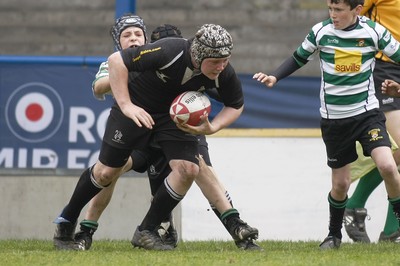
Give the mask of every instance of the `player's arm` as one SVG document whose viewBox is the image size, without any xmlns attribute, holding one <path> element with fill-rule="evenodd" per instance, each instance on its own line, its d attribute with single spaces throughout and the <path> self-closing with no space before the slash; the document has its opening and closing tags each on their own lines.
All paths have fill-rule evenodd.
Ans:
<svg viewBox="0 0 400 266">
<path fill-rule="evenodd" d="M 108 75 L 106 76 L 104 76 L 96 80 L 93 84 L 93 93 L 97 99 L 102 98 L 104 99 L 104 95 L 109 94 L 113 95 L 112 94 L 111 88 Z"/>
<path fill-rule="evenodd" d="M 302 43 L 295 51 L 292 56 L 288 58 L 274 71 L 270 75 L 260 72 L 254 74 L 253 78 L 269 87 L 273 86 L 280 80 L 290 75 L 297 70 L 305 65 L 310 60 L 314 57 L 318 49 L 317 44 L 316 38 L 316 34 L 324 25 L 323 23 L 319 23 L 314 25 Z"/>
<path fill-rule="evenodd" d="M 290 57 L 283 62 L 278 68 L 269 75 L 266 74 L 262 72 L 257 72 L 259 73 L 254 74 L 253 78 L 269 87 L 273 87 L 278 81 L 290 75 L 302 66 L 298 62 L 298 60 L 302 60 L 303 62 L 303 60 L 299 58 L 297 61 L 295 58 L 296 58 L 296 54 L 295 52 L 294 56 Z M 304 65 L 307 61 L 304 61 Z"/>
<path fill-rule="evenodd" d="M 392 34 L 388 30 L 378 23 L 376 23 L 375 26 L 375 30 L 378 32 L 379 36 L 379 40 L 377 41 L 378 47 L 378 49 L 382 52 L 391 60 L 397 63 L 400 63 L 400 41 L 395 39 Z"/>
<path fill-rule="evenodd" d="M 207 135 L 213 134 L 221 130 L 222 129 L 227 127 L 239 118 L 239 117 L 243 111 L 244 106 L 241 107 L 237 109 L 232 107 L 224 106 L 222 110 L 215 116 L 210 125 L 207 129 L 208 130 Z"/>
<path fill-rule="evenodd" d="M 210 97 L 215 100 L 219 102 L 223 102 L 223 101 L 216 88 L 211 88 L 213 89 L 209 89 L 205 90 L 205 93 Z"/>
<path fill-rule="evenodd" d="M 108 69 L 108 62 L 106 61 L 107 62 L 103 62 L 100 64 L 98 72 L 96 73 L 94 81 L 92 83 L 92 91 L 95 98 L 99 100 L 105 100 L 105 95 L 108 94 L 112 95 L 111 89 L 108 76 L 109 76 Z"/>
<path fill-rule="evenodd" d="M 154 124 L 152 117 L 143 109 L 133 104 L 131 101 L 128 88 L 128 70 L 123 60 L 120 52 L 115 52 L 108 58 L 109 66 L 109 79 L 112 92 L 117 103 L 124 115 L 130 118 L 140 127 L 143 125 L 148 128 L 151 129 Z"/>
<path fill-rule="evenodd" d="M 203 116 L 201 124 L 197 126 L 193 126 L 186 124 L 177 124 L 177 127 L 186 132 L 196 135 L 210 135 L 215 133 L 228 126 L 238 119 L 241 114 L 243 110 L 243 106 L 237 109 L 232 107 L 224 106 L 222 110 L 217 114 L 211 122 L 209 121 L 208 116 Z"/>
<path fill-rule="evenodd" d="M 381 91 L 382 89 L 382 93 L 388 95 L 392 97 L 400 97 L 400 84 L 392 80 L 385 80 L 382 84 Z"/>
<path fill-rule="evenodd" d="M 183 130 L 190 133 L 200 135 L 211 135 L 230 125 L 237 120 L 243 111 L 244 99 L 241 83 L 234 70 L 229 63 L 219 78 L 219 86 L 214 90 L 207 89 L 206 92 L 214 91 L 214 96 L 218 96 L 217 98 L 225 105 L 210 123 L 208 116 L 203 117 L 201 125 L 195 126 L 185 125 L 182 127 L 178 126 Z"/>
<path fill-rule="evenodd" d="M 124 114 L 128 113 L 130 108 L 132 108 L 132 104 L 129 93 L 128 88 L 128 70 L 125 65 L 119 52 L 115 52 L 108 58 L 109 66 L 109 78 L 110 86 L 112 90 L 114 97 L 118 105 L 121 109 Z"/>
</svg>

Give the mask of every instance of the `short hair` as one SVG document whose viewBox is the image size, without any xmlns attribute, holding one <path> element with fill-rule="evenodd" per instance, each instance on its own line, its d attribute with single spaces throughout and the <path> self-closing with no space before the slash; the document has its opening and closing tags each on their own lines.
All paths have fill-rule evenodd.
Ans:
<svg viewBox="0 0 400 266">
<path fill-rule="evenodd" d="M 358 6 L 358 5 L 362 5 L 363 7 L 364 3 L 364 0 L 330 0 L 331 3 L 338 4 L 341 2 L 342 2 L 349 5 L 351 9 L 351 10 Z"/>
</svg>

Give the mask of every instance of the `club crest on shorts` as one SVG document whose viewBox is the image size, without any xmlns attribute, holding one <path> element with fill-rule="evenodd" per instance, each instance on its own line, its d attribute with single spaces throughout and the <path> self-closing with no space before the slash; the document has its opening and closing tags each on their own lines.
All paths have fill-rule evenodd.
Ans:
<svg viewBox="0 0 400 266">
<path fill-rule="evenodd" d="M 370 141 L 376 141 L 383 138 L 384 137 L 379 135 L 380 129 L 378 128 L 374 129 L 373 129 L 369 131 L 368 130 L 368 134 L 369 134 L 371 138 L 370 137 Z"/>
</svg>

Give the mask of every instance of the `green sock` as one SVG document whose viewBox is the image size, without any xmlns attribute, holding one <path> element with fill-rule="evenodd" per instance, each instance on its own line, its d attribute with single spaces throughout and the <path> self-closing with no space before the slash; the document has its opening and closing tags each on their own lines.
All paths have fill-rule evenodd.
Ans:
<svg viewBox="0 0 400 266">
<path fill-rule="evenodd" d="M 97 221 L 87 220 L 85 219 L 80 222 L 81 229 L 82 231 L 84 227 L 85 229 L 85 227 L 94 231 L 96 231 L 98 227 L 98 225 Z"/>
<path fill-rule="evenodd" d="M 221 221 L 223 221 L 229 217 L 233 215 L 234 216 L 240 217 L 239 216 L 239 212 L 234 208 L 232 208 L 228 210 L 223 213 L 222 213 L 220 217 Z"/>
<path fill-rule="evenodd" d="M 355 208 L 364 208 L 366 202 L 371 193 L 376 189 L 383 180 L 377 168 L 375 168 L 369 172 L 365 175 L 361 177 L 352 195 L 348 200 L 346 208 L 352 209 Z"/>
<path fill-rule="evenodd" d="M 393 212 L 393 209 L 392 204 L 388 204 L 388 208 L 386 220 L 384 230 L 384 234 L 388 236 L 393 233 L 399 229 L 399 222 L 395 216 Z"/>
</svg>

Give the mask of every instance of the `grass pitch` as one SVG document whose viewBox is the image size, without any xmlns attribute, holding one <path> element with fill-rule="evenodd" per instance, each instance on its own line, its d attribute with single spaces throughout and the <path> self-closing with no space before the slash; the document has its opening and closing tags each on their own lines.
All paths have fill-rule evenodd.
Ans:
<svg viewBox="0 0 400 266">
<path fill-rule="evenodd" d="M 95 241 L 90 251 L 58 251 L 54 249 L 51 241 L 35 240 L 6 240 L 0 242 L 0 265 L 8 266 L 17 265 L 109 265 L 147 265 L 152 266 L 171 265 L 175 266 L 186 265 L 194 266 L 199 265 L 203 266 L 216 265 L 244 265 L 248 266 L 259 265 L 342 265 L 350 266 L 355 265 L 383 265 L 387 266 L 394 265 L 400 265 L 400 244 L 393 243 L 361 244 L 343 243 L 339 250 L 320 251 L 318 247 L 319 242 L 312 242 L 262 241 L 258 242 L 265 251 L 246 251 L 238 250 L 232 241 L 228 242 L 222 241 L 212 241 L 180 242 L 177 248 L 173 251 L 149 251 L 132 247 L 129 241 Z"/>
</svg>

